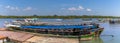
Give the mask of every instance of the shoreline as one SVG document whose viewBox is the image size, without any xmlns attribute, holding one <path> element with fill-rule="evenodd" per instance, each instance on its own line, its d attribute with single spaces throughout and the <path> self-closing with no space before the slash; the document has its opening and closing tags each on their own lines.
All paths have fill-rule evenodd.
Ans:
<svg viewBox="0 0 120 43">
<path fill-rule="evenodd" d="M 60 19 L 72 19 L 85 18 L 120 18 L 120 17 L 112 16 L 71 16 L 67 15 L 69 16 L 0 16 L 0 18 L 48 18 L 55 19 L 53 18 Z"/>
</svg>

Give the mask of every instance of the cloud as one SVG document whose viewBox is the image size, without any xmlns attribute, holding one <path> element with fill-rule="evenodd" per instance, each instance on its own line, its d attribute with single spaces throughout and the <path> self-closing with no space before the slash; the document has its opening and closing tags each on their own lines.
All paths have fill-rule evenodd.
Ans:
<svg viewBox="0 0 120 43">
<path fill-rule="evenodd" d="M 72 11 L 88 11 L 89 12 L 93 10 L 89 8 L 84 8 L 83 6 L 79 6 L 77 7 L 71 7 L 67 8 L 67 10 Z"/>
<path fill-rule="evenodd" d="M 67 9 L 72 11 L 73 10 L 74 11 L 79 10 L 83 10 L 85 9 L 81 6 L 77 6 L 79 7 L 71 7 Z"/>
<path fill-rule="evenodd" d="M 21 10 L 17 7 L 9 6 L 9 5 L 4 7 L 8 10 L 13 10 L 17 11 Z"/>
<path fill-rule="evenodd" d="M 91 11 L 93 11 L 91 9 L 87 8 L 86 10 L 90 12 Z"/>
<path fill-rule="evenodd" d="M 4 7 L 7 8 L 9 9 L 11 7 L 9 5 Z"/>
<path fill-rule="evenodd" d="M 74 7 L 70 7 L 72 8 L 68 8 L 68 10 L 78 10 Z"/>
<path fill-rule="evenodd" d="M 33 9 L 32 7 L 26 7 L 26 8 L 22 10 L 24 11 L 29 11 Z"/>
<path fill-rule="evenodd" d="M 18 11 L 20 10 L 18 7 L 14 8 Z"/>
<path fill-rule="evenodd" d="M 80 7 L 79 5 L 78 10 L 83 10 L 84 9 L 81 5 Z"/>
<path fill-rule="evenodd" d="M 9 6 L 5 6 L 5 9 L 15 11 L 29 11 L 34 9 L 31 7 L 26 7 L 22 8 L 13 6 L 7 5 Z"/>
</svg>

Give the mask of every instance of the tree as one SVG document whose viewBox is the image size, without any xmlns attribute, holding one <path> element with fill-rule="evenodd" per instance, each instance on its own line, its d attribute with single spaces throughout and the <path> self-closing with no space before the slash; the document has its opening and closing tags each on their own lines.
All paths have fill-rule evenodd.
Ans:
<svg viewBox="0 0 120 43">
<path fill-rule="evenodd" d="M 39 16 L 35 14 L 34 14 L 33 16 Z"/>
<path fill-rule="evenodd" d="M 53 16 L 59 16 L 55 14 L 54 14 Z"/>
</svg>

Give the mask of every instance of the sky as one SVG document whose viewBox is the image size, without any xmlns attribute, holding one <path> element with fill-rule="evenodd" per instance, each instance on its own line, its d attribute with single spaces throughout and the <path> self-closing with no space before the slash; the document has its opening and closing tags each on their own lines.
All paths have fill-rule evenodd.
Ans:
<svg viewBox="0 0 120 43">
<path fill-rule="evenodd" d="M 11 15 L 20 16 L 25 16 L 23 15 L 27 16 L 36 14 L 37 15 L 56 15 L 54 14 L 59 15 L 95 15 L 110 16 L 120 16 L 120 0 L 0 0 L 0 15 L 7 15 L 7 16 Z"/>
</svg>

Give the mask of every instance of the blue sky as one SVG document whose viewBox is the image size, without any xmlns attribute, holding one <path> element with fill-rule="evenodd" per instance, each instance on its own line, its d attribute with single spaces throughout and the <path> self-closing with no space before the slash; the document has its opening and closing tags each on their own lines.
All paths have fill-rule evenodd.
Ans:
<svg viewBox="0 0 120 43">
<path fill-rule="evenodd" d="M 35 14 L 40 15 L 55 15 L 53 14 L 62 15 L 98 15 L 113 16 L 120 16 L 120 0 L 0 0 L 0 15 L 31 15 Z"/>
</svg>

